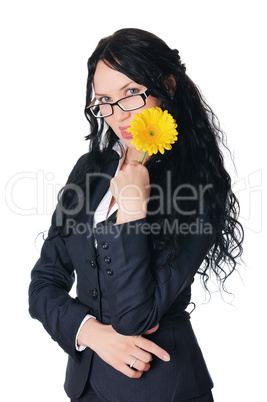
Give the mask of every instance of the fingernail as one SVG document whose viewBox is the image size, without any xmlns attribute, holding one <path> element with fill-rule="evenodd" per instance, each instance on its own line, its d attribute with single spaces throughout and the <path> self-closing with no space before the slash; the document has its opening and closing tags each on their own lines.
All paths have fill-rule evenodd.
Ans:
<svg viewBox="0 0 267 402">
<path fill-rule="evenodd" d="M 164 360 L 166 361 L 170 361 L 170 356 L 168 354 L 164 354 L 163 357 Z"/>
</svg>

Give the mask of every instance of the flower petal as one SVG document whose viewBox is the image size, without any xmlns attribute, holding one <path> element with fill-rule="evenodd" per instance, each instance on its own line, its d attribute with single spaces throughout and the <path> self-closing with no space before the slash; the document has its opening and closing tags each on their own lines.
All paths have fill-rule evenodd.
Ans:
<svg viewBox="0 0 267 402">
<path fill-rule="evenodd" d="M 173 149 L 171 145 L 177 140 L 178 133 L 176 129 L 177 125 L 173 117 L 169 114 L 167 110 L 163 111 L 158 107 L 154 107 L 152 108 L 144 109 L 141 114 L 135 114 L 135 120 L 132 120 L 129 130 L 133 135 L 132 143 L 136 148 L 138 150 L 143 149 L 144 152 L 148 151 L 148 155 L 156 154 L 158 151 L 163 154 L 165 150 Z"/>
</svg>

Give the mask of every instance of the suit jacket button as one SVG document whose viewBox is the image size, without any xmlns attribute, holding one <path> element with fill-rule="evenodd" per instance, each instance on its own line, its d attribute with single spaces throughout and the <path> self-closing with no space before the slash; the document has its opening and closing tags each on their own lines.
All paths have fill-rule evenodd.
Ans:
<svg viewBox="0 0 267 402">
<path fill-rule="evenodd" d="M 102 243 L 102 248 L 105 250 L 109 249 L 109 244 L 107 242 L 103 242 L 105 243 Z"/>
<path fill-rule="evenodd" d="M 111 262 L 111 257 L 107 256 L 104 257 L 104 262 L 108 264 L 112 263 Z"/>
<path fill-rule="evenodd" d="M 94 299 L 97 299 L 98 295 L 98 292 L 96 288 L 95 287 L 92 291 L 92 295 Z"/>
<path fill-rule="evenodd" d="M 90 259 L 90 264 L 93 269 L 94 267 L 95 269 L 96 265 L 93 259 Z"/>
<path fill-rule="evenodd" d="M 112 276 L 113 275 L 113 271 L 111 269 L 107 269 L 106 272 L 109 276 Z"/>
</svg>

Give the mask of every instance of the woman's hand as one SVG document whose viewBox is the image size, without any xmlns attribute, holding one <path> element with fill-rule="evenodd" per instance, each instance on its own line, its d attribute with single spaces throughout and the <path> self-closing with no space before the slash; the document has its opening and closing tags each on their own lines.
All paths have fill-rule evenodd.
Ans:
<svg viewBox="0 0 267 402">
<path fill-rule="evenodd" d="M 78 336 L 78 345 L 89 347 L 97 353 L 99 357 L 114 368 L 130 378 L 140 378 L 144 371 L 148 371 L 150 367 L 150 362 L 152 359 L 152 353 L 165 362 L 170 360 L 168 353 L 153 342 L 141 336 L 128 336 L 122 335 L 116 332 L 111 325 L 105 325 L 92 318 L 83 325 Z M 158 329 L 158 324 L 156 327 L 146 332 L 146 334 L 154 332 Z M 137 359 L 133 366 L 134 370 L 129 367 L 136 357 Z"/>
<path fill-rule="evenodd" d="M 150 187 L 149 174 L 147 168 L 136 161 L 132 161 L 123 165 L 117 176 L 112 179 L 110 183 L 110 189 L 118 205 L 117 225 L 118 224 L 144 218 L 147 212 L 147 204 L 149 199 Z"/>
</svg>

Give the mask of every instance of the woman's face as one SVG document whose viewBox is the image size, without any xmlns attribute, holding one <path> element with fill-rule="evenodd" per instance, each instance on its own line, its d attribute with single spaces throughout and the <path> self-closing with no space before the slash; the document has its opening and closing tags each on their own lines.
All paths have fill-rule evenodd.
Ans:
<svg viewBox="0 0 267 402">
<path fill-rule="evenodd" d="M 122 73 L 109 67 L 101 60 L 97 64 L 93 82 L 96 98 L 100 103 L 115 102 L 122 98 L 136 94 L 140 94 L 145 92 L 147 88 L 145 86 L 138 84 Z M 116 104 L 114 107 L 114 112 L 111 116 L 105 117 L 106 123 L 111 127 L 114 132 L 125 144 L 128 148 L 135 148 L 135 146 L 131 144 L 132 136 L 127 130 L 130 126 L 135 114 L 141 113 L 144 109 L 161 105 L 161 100 L 150 95 L 146 100 L 146 105 L 139 109 L 131 111 L 122 111 Z"/>
</svg>

